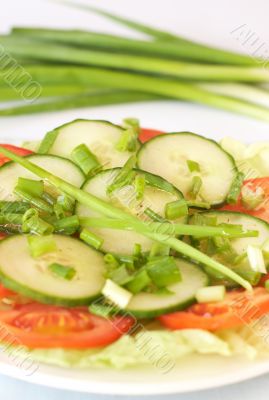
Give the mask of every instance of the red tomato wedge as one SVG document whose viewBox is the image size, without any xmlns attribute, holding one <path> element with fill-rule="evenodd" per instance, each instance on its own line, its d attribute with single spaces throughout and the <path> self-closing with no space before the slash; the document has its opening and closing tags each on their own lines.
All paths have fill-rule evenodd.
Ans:
<svg viewBox="0 0 269 400">
<path fill-rule="evenodd" d="M 0 144 L 0 146 L 1 146 L 7 149 L 20 156 L 26 156 L 32 154 L 33 154 L 33 152 L 29 150 L 12 145 L 8 144 Z M 10 161 L 10 159 L 1 154 L 0 155 L 0 166 Z"/>
<path fill-rule="evenodd" d="M 165 133 L 165 132 L 153 129 L 145 128 L 141 128 L 140 134 L 139 136 L 139 140 L 143 143 L 144 143 L 156 136 L 160 135 Z"/>
<path fill-rule="evenodd" d="M 258 188 L 262 189 L 264 193 L 264 199 L 263 203 L 254 210 L 250 210 L 244 207 L 242 200 L 242 196 L 241 194 L 236 205 L 226 205 L 221 209 L 224 210 L 235 211 L 244 213 L 249 214 L 262 219 L 269 222 L 269 177 L 265 177 L 263 178 L 259 178 L 247 180 L 244 183 L 243 187 L 247 187 L 247 188 L 255 193 Z"/>
<path fill-rule="evenodd" d="M 3 311 L 0 312 L 0 327 L 5 329 L 17 340 L 19 344 L 27 346 L 29 348 L 54 348 L 77 349 L 82 349 L 99 347 L 108 345 L 119 339 L 124 334 L 129 332 L 134 323 L 133 318 L 120 316 L 110 319 L 103 318 L 89 313 L 86 307 L 74 308 L 67 308 L 34 303 L 32 304 L 16 306 L 13 310 Z"/>
<path fill-rule="evenodd" d="M 255 288 L 253 294 L 240 290 L 229 292 L 223 302 L 214 303 L 196 304 L 184 311 L 176 312 L 159 317 L 160 322 L 166 327 L 172 330 L 189 329 L 201 329 L 211 331 L 234 328 L 243 325 L 259 318 L 265 314 L 269 313 L 269 292 L 264 288 L 258 287 L 260 288 Z"/>
</svg>

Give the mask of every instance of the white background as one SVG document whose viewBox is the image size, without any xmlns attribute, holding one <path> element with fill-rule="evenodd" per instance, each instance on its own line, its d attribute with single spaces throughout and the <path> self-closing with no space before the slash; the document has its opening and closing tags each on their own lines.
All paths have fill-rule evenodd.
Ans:
<svg viewBox="0 0 269 400">
<path fill-rule="evenodd" d="M 259 39 L 259 43 L 265 43 L 264 49 L 269 48 L 269 32 L 268 27 L 269 5 L 268 0 L 165 0 L 88 0 L 89 4 L 97 5 L 139 20 L 200 41 L 249 54 L 252 50 L 249 45 L 242 46 L 242 40 L 237 40 L 237 35 L 230 33 L 244 23 Z M 123 117 L 134 116 L 140 118 L 142 125 L 171 131 L 188 130 L 219 138 L 225 135 L 243 138 L 247 136 L 257 140 L 268 136 L 269 129 L 267 124 L 219 111 L 213 111 L 205 107 L 175 102 L 160 102 L 135 105 L 104 107 L 38 115 L 28 117 L 4 118 L 0 119 L 0 128 L 1 140 L 13 142 L 30 137 L 40 137 L 51 128 L 78 117 L 87 118 L 101 118 L 119 122 Z M 25 25 L 91 29 L 121 34 L 131 34 L 126 28 L 122 28 L 102 18 L 80 11 L 63 7 L 44 0 L 1 0 L 0 29 L 3 33 L 15 25 Z M 256 398 L 261 400 L 268 398 L 269 382 L 267 376 L 237 385 L 217 390 L 173 397 L 178 399 L 195 400 L 209 400 L 230 399 L 242 397 L 246 400 Z M 28 400 L 58 399 L 71 400 L 91 398 L 89 396 L 42 388 L 19 382 L 0 376 L 1 396 L 7 400 L 24 397 Z M 95 399 L 101 399 L 102 396 L 91 396 Z"/>
</svg>

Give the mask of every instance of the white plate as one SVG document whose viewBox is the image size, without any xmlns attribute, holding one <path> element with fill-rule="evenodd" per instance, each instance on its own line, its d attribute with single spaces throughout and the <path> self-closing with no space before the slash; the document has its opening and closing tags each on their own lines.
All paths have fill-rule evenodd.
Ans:
<svg viewBox="0 0 269 400">
<path fill-rule="evenodd" d="M 258 376 L 269 372 L 269 360 L 251 361 L 241 358 L 225 358 L 217 356 L 192 356 L 182 359 L 170 373 L 164 375 L 157 369 L 130 369 L 125 371 L 105 370 L 71 370 L 40 364 L 37 371 L 30 376 L 23 368 L 17 368 L 0 350 L 0 373 L 14 377 L 18 379 L 53 387 L 91 393 L 122 395 L 151 395 L 188 392 L 212 388 L 238 382 Z M 129 116 L 138 116 L 144 126 L 166 129 L 172 131 L 189 130 L 209 136 L 218 140 L 225 135 L 230 135 L 250 142 L 254 140 L 267 140 L 268 125 L 263 123 L 219 111 L 211 110 L 197 106 L 170 102 L 160 102 L 152 104 L 105 107 L 91 110 L 83 110 L 1 120 L 1 130 L 5 132 L 5 136 L 0 139 L 17 143 L 23 139 L 36 139 L 40 137 L 48 130 L 62 123 L 78 117 L 107 119 L 118 123 L 123 118 Z"/>
</svg>

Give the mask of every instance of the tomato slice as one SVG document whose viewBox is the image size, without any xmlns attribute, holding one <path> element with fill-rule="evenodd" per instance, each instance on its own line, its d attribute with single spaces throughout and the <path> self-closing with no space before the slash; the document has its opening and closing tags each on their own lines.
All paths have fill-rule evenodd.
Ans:
<svg viewBox="0 0 269 400">
<path fill-rule="evenodd" d="M 269 222 L 269 209 L 268 205 L 269 199 L 269 177 L 265 177 L 263 178 L 259 178 L 247 180 L 244 183 L 243 187 L 247 187 L 247 188 L 255 193 L 259 187 L 264 191 L 264 199 L 263 203 L 253 210 L 249 210 L 245 208 L 242 202 L 242 195 L 240 195 L 237 204 L 233 205 L 226 205 L 221 209 L 225 210 L 234 211 L 245 213 L 262 219 Z"/>
<path fill-rule="evenodd" d="M 249 293 L 245 291 L 236 290 L 227 294 L 225 300 L 222 302 L 214 303 L 196 304 L 192 306 L 185 311 L 172 313 L 159 317 L 160 322 L 166 327 L 172 330 L 187 329 L 202 329 L 212 331 L 234 328 L 243 325 L 259 318 L 263 315 L 269 313 L 269 292 L 264 288 L 258 287 L 254 289 L 253 293 Z"/>
<path fill-rule="evenodd" d="M 153 129 L 147 128 L 141 128 L 140 134 L 139 136 L 139 140 L 143 143 L 144 143 L 156 136 L 160 135 L 165 133 L 165 132 Z"/>
<path fill-rule="evenodd" d="M 88 312 L 87 307 L 73 308 L 68 308 L 32 303 L 34 304 L 16 306 L 13 310 L 3 311 L 0 312 L 0 326 L 6 328 L 8 332 L 16 338 L 21 345 L 25 345 L 29 348 L 54 348 L 77 349 L 82 349 L 99 347 L 108 345 L 118 339 L 124 334 L 129 332 L 135 321 L 130 317 L 119 316 L 111 319 L 96 316 Z"/>
<path fill-rule="evenodd" d="M 7 149 L 20 156 L 26 156 L 32 154 L 33 154 L 33 152 L 29 150 L 23 148 L 8 144 L 0 144 L 0 146 L 1 146 Z M 0 155 L 0 166 L 10 161 L 10 159 L 1 154 Z"/>
</svg>

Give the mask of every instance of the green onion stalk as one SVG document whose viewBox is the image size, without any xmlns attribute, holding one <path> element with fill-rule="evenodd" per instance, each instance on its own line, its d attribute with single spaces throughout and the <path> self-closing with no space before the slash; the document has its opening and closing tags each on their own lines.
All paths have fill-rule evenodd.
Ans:
<svg viewBox="0 0 269 400">
<path fill-rule="evenodd" d="M 149 43 L 156 43 L 164 47 L 167 46 L 176 49 L 181 58 L 185 58 L 202 62 L 212 62 L 231 65 L 235 64 L 244 65 L 253 65 L 257 64 L 257 60 L 245 55 L 238 54 L 228 51 L 218 49 L 194 42 L 162 30 L 157 29 L 129 19 L 119 16 L 98 8 L 83 4 L 66 0 L 68 1 L 60 1 L 60 3 L 79 9 L 81 9 L 95 13 L 108 18 L 113 21 L 126 26 L 137 31 L 153 37 L 155 41 Z"/>
<path fill-rule="evenodd" d="M 170 79 L 159 79 L 158 77 L 141 75 L 124 72 L 114 71 L 103 69 L 72 67 L 32 66 L 34 67 L 26 69 L 31 75 L 34 80 L 38 81 L 41 85 L 45 82 L 58 80 L 58 83 L 67 82 L 71 80 L 89 85 L 93 84 L 105 88 L 119 89 L 149 94 L 155 96 L 160 96 L 174 99 L 191 101 L 238 113 L 269 122 L 269 110 L 267 108 L 225 96 L 210 92 L 204 89 L 198 87 L 194 84 Z M 5 110 L 0 110 L 3 111 L 2 115 L 5 115 Z M 28 111 L 31 106 L 29 104 Z"/>
<path fill-rule="evenodd" d="M 182 79 L 216 81 L 257 82 L 269 82 L 269 71 L 265 68 L 253 66 L 230 66 L 199 64 L 195 64 L 173 60 L 169 60 L 160 58 L 118 53 L 118 54 L 87 49 L 83 49 L 70 46 L 44 42 L 28 38 L 12 36 L 1 36 L 0 41 L 1 45 L 11 54 L 15 57 L 30 59 L 45 62 L 51 62 L 103 67 L 140 72 L 164 76 L 177 77 Z"/>
<path fill-rule="evenodd" d="M 143 231 L 143 235 L 159 243 L 163 244 L 164 240 L 167 245 L 178 252 L 192 259 L 197 262 L 201 263 L 223 274 L 248 290 L 251 291 L 252 287 L 249 282 L 230 269 L 195 249 L 191 246 L 173 237 L 168 237 L 162 234 L 156 233 L 154 229 L 150 227 L 150 225 L 139 220 L 135 217 L 125 212 L 82 190 L 63 180 L 31 162 L 25 158 L 19 156 L 0 146 L 1 153 L 8 157 L 13 161 L 19 164 L 29 171 L 53 185 L 58 189 L 77 200 L 80 203 L 91 209 L 108 217 L 128 221 L 138 232 Z M 203 232 L 203 228 L 201 228 L 201 235 Z"/>
</svg>

